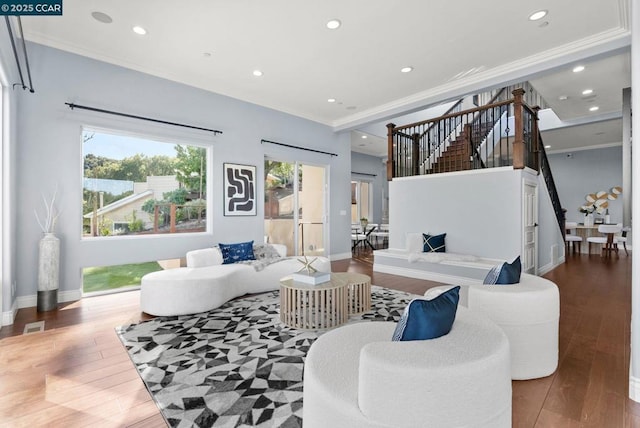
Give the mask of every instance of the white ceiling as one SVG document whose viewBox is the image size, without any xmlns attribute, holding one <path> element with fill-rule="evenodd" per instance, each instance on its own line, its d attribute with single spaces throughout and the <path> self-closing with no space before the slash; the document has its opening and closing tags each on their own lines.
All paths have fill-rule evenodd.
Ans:
<svg viewBox="0 0 640 428">
<path fill-rule="evenodd" d="M 596 114 L 619 113 L 621 87 L 630 86 L 628 50 L 630 43 L 628 18 L 629 0 L 580 0 L 578 12 L 575 1 L 540 0 L 535 2 L 491 0 L 475 1 L 415 0 L 392 2 L 387 0 L 317 1 L 273 0 L 191 0 L 185 3 L 166 0 L 65 0 L 63 17 L 22 17 L 26 39 L 289 113 L 333 126 L 338 131 L 366 128 L 370 124 L 447 101 L 481 89 L 529 79 L 566 122 L 588 115 L 584 107 L 598 102 L 601 108 Z M 529 13 L 545 8 L 550 12 L 542 21 L 528 22 Z M 114 21 L 106 25 L 92 18 L 91 13 L 98 11 L 108 14 Z M 596 99 L 584 100 L 579 94 L 587 85 L 596 92 Z M 343 25 L 337 30 L 326 29 L 327 20 L 339 18 Z M 579 77 L 569 70 L 579 62 L 588 67 Z M 141 37 L 130 30 L 138 24 L 149 32 Z M 412 73 L 400 73 L 403 66 L 413 66 Z M 265 73 L 261 78 L 251 75 L 256 68 Z M 558 95 L 567 95 L 569 100 L 559 103 Z M 362 143 L 357 134 L 352 140 Z"/>
</svg>

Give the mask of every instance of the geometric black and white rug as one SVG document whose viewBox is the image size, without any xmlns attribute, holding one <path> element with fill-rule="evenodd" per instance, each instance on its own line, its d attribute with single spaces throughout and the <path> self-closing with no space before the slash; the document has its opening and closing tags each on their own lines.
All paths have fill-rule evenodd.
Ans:
<svg viewBox="0 0 640 428">
<path fill-rule="evenodd" d="M 297 330 L 283 325 L 279 318 L 279 293 L 275 291 L 229 302 L 221 307 L 205 313 L 172 317 L 161 317 L 128 326 L 117 327 L 116 331 L 167 423 L 173 427 L 301 427 L 303 398 L 302 384 L 304 360 L 310 346 L 322 332 Z M 372 285 L 372 310 L 359 316 L 351 317 L 350 322 L 366 320 L 385 321 L 398 321 L 409 301 L 416 296 Z"/>
</svg>

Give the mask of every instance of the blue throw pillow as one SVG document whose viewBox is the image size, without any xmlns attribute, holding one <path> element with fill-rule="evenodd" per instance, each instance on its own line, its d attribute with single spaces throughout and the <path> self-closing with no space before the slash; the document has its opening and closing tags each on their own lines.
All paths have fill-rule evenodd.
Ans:
<svg viewBox="0 0 640 428">
<path fill-rule="evenodd" d="M 252 260 L 256 260 L 253 251 L 253 240 L 252 241 L 234 244 L 224 244 L 220 243 L 219 247 L 223 257 L 223 264 L 230 264 L 235 263 L 241 261 Z"/>
<path fill-rule="evenodd" d="M 514 284 L 519 283 L 521 272 L 521 266 L 520 255 L 510 264 L 505 262 L 501 265 L 492 268 L 484 279 L 483 284 Z"/>
<path fill-rule="evenodd" d="M 458 307 L 460 285 L 450 289 L 431 300 L 419 299 L 415 299 L 410 302 L 399 321 L 392 337 L 392 341 L 400 341 L 423 340 L 432 339 L 443 336 L 449 333 L 452 327 Z"/>
<path fill-rule="evenodd" d="M 445 252 L 445 241 L 446 233 L 438 235 L 431 235 L 423 233 L 423 252 Z"/>
</svg>

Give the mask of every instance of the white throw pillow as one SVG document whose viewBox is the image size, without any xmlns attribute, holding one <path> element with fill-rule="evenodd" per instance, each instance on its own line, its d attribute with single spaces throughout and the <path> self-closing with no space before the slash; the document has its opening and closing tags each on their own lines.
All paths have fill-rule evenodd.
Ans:
<svg viewBox="0 0 640 428">
<path fill-rule="evenodd" d="M 406 245 L 406 249 L 408 253 L 423 252 L 423 238 L 422 233 L 406 233 L 405 240 Z"/>
</svg>

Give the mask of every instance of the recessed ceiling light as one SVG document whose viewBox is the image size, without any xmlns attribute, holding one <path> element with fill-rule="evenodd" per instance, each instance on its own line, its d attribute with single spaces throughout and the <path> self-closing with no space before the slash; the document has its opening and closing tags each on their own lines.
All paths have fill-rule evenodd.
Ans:
<svg viewBox="0 0 640 428">
<path fill-rule="evenodd" d="M 141 35 L 146 35 L 147 33 L 147 32 L 143 27 L 139 26 L 134 26 L 132 29 L 136 34 Z"/>
<path fill-rule="evenodd" d="M 408 73 L 412 71 L 413 69 L 413 67 L 409 66 L 405 67 L 403 67 L 400 71 L 403 73 Z"/>
<path fill-rule="evenodd" d="M 559 100 L 564 101 L 568 99 L 568 96 L 564 95 L 560 95 L 558 98 Z"/>
<path fill-rule="evenodd" d="M 252 73 L 254 76 L 259 77 L 263 76 L 263 72 L 259 70 L 254 70 Z"/>
<path fill-rule="evenodd" d="M 586 89 L 582 91 L 582 95 L 589 95 L 593 93 L 593 90 L 591 89 Z"/>
<path fill-rule="evenodd" d="M 531 14 L 528 19 L 531 21 L 535 21 L 540 19 L 546 16 L 548 12 L 546 11 L 548 10 L 539 10 L 541 11 L 537 11 Z"/>
<path fill-rule="evenodd" d="M 336 99 L 334 98 L 331 98 L 327 99 L 327 102 L 331 103 L 335 103 L 336 101 Z"/>
<path fill-rule="evenodd" d="M 547 145 L 543 146 L 547 149 L 552 147 L 550 145 Z"/>
<path fill-rule="evenodd" d="M 543 28 L 549 25 L 549 22 L 548 21 L 544 21 L 539 24 L 538 25 L 539 28 Z"/>
<path fill-rule="evenodd" d="M 591 112 L 599 110 L 599 107 L 597 106 L 593 106 L 589 108 L 589 111 L 593 111 Z"/>
<path fill-rule="evenodd" d="M 108 15 L 102 12 L 98 11 L 91 12 L 91 16 L 96 20 L 102 23 L 112 23 L 113 19 Z"/>
<path fill-rule="evenodd" d="M 326 25 L 327 28 L 332 30 L 337 29 L 341 26 L 341 21 L 337 19 L 332 19 L 328 21 Z"/>
<path fill-rule="evenodd" d="M 363 139 L 367 139 L 367 135 L 362 135 L 361 138 Z"/>
<path fill-rule="evenodd" d="M 204 52 L 203 55 L 205 57 L 211 57 L 212 54 L 209 52 Z"/>
<path fill-rule="evenodd" d="M 585 68 L 584 66 L 580 65 L 575 67 L 574 67 L 572 71 L 575 73 L 582 72 Z"/>
</svg>

